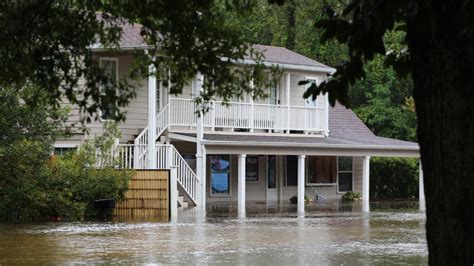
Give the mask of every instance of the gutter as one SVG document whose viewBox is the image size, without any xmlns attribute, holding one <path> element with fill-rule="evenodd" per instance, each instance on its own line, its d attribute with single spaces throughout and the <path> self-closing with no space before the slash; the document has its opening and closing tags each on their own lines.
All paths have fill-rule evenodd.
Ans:
<svg viewBox="0 0 474 266">
<path fill-rule="evenodd" d="M 263 64 L 268 67 L 271 67 L 276 66 L 283 69 L 289 70 L 308 71 L 321 72 L 329 74 L 332 74 L 336 72 L 335 68 L 328 67 L 324 67 L 310 66 L 294 64 L 280 63 L 274 63 L 266 61 L 264 61 Z M 250 64 L 248 65 L 256 64 L 256 60 L 247 59 L 243 59 L 245 60 L 240 60 L 235 63 L 242 64 Z"/>
</svg>

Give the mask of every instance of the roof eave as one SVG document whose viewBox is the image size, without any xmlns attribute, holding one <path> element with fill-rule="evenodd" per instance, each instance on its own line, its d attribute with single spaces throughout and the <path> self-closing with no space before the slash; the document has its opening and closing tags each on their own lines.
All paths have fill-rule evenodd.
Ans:
<svg viewBox="0 0 474 266">
<path fill-rule="evenodd" d="M 263 64 L 268 67 L 271 67 L 276 66 L 283 69 L 290 70 L 305 71 L 316 72 L 320 72 L 329 74 L 333 74 L 336 72 L 336 68 L 326 67 L 310 66 L 304 65 L 285 63 L 278 63 L 266 61 L 263 61 Z M 254 64 L 258 63 L 254 60 L 250 59 L 246 59 L 238 61 L 235 63 L 246 64 Z"/>
</svg>

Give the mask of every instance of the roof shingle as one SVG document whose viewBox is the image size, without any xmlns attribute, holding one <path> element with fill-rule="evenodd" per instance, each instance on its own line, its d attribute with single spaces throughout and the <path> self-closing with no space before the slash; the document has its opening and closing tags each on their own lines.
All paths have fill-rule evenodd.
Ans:
<svg viewBox="0 0 474 266">
<path fill-rule="evenodd" d="M 264 57 L 266 62 L 280 64 L 300 65 L 303 66 L 317 67 L 331 69 L 330 67 L 297 53 L 282 47 L 278 47 L 263 45 L 251 45 L 254 49 L 262 53 Z M 122 48 L 137 48 L 146 47 L 147 45 L 140 33 L 142 25 L 138 24 L 134 24 L 124 23 L 122 27 L 123 31 L 119 45 Z M 249 56 L 245 59 L 251 59 Z"/>
</svg>

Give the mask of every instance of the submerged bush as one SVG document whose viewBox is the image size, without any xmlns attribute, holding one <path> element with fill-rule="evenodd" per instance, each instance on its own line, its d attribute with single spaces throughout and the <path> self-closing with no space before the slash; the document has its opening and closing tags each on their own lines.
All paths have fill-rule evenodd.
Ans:
<svg viewBox="0 0 474 266">
<path fill-rule="evenodd" d="M 117 200 L 122 200 L 124 194 L 128 188 L 128 182 L 133 174 L 129 171 L 123 170 L 116 170 L 110 167 L 97 169 L 90 166 L 91 160 L 82 150 L 77 153 L 70 153 L 64 156 L 52 157 L 48 164 L 45 182 L 46 190 L 51 191 L 48 195 L 47 199 L 48 205 L 47 215 L 52 216 L 57 216 L 73 220 L 95 217 L 96 215 L 93 205 L 94 200 L 106 198 L 113 198 Z"/>
<path fill-rule="evenodd" d="M 418 188 L 419 170 L 418 159 L 412 158 L 385 158 L 375 157 L 371 159 L 370 166 L 370 193 L 372 197 L 385 198 L 403 198 L 418 197 Z"/>
<path fill-rule="evenodd" d="M 356 200 L 361 199 L 361 194 L 357 192 L 349 191 L 345 193 L 344 193 L 342 197 L 341 198 L 342 201 L 352 201 Z"/>
<path fill-rule="evenodd" d="M 133 173 L 129 171 L 114 169 L 115 165 L 112 156 L 102 156 L 99 163 L 96 159 L 96 154 L 112 155 L 109 144 L 113 142 L 113 138 L 101 137 L 90 141 L 81 147 L 77 153 L 69 153 L 64 156 L 50 156 L 50 148 L 39 141 L 20 140 L 7 146 L 2 152 L 0 163 L 2 171 L 0 175 L 0 220 L 13 221 L 30 221 L 45 220 L 49 218 L 61 218 L 67 220 L 78 220 L 97 216 L 93 206 L 94 199 L 113 198 L 117 200 L 121 200 L 128 188 L 128 183 Z"/>
</svg>

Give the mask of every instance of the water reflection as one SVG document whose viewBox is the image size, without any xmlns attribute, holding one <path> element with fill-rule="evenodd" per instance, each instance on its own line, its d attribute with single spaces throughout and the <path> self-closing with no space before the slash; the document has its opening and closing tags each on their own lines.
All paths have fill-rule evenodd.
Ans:
<svg viewBox="0 0 474 266">
<path fill-rule="evenodd" d="M 0 264 L 7 263 L 49 264 L 54 263 L 191 263 L 242 264 L 274 264 L 278 265 L 305 264 L 363 264 L 374 263 L 379 264 L 394 263 L 425 264 L 427 260 L 427 251 L 424 233 L 425 213 L 419 212 L 417 203 L 395 202 L 371 203 L 371 213 L 363 213 L 361 203 L 349 204 L 342 204 L 335 202 L 326 202 L 306 206 L 305 217 L 298 217 L 295 205 L 247 203 L 246 218 L 239 218 L 238 206 L 234 204 L 218 204 L 208 205 L 207 212 L 196 208 L 180 211 L 178 220 L 172 223 L 125 221 L 98 223 L 87 222 L 79 223 L 50 223 L 40 224 L 0 225 Z"/>
</svg>

